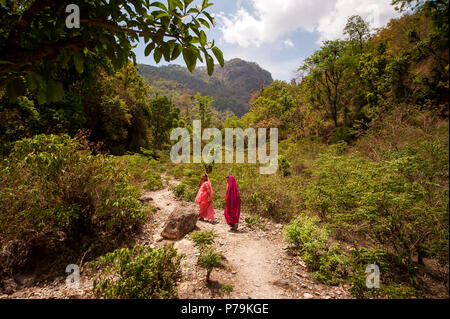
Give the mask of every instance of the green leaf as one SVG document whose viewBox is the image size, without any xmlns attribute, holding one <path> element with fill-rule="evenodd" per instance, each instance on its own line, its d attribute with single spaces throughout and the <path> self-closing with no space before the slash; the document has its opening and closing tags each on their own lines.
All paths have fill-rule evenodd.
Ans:
<svg viewBox="0 0 450 319">
<path fill-rule="evenodd" d="M 172 52 L 171 59 L 172 60 L 174 60 L 181 54 L 182 50 L 183 49 L 181 44 L 175 44 L 175 45 Z"/>
<path fill-rule="evenodd" d="M 213 74 L 214 70 L 214 61 L 212 57 L 206 52 L 205 51 L 205 56 L 207 67 L 207 71 L 210 76 Z"/>
<path fill-rule="evenodd" d="M 188 47 L 190 48 L 183 48 L 183 52 L 182 50 L 184 60 L 189 71 L 192 72 L 196 69 L 195 68 L 197 60 L 197 54 L 198 50 L 197 49 L 193 47 Z"/>
<path fill-rule="evenodd" d="M 209 29 L 210 27 L 210 25 L 205 19 L 201 18 L 196 19 L 201 22 L 201 23 Z"/>
<path fill-rule="evenodd" d="M 216 58 L 221 66 L 222 68 L 224 65 L 224 60 L 222 51 L 218 48 L 217 47 L 213 47 L 212 50 Z"/>
<path fill-rule="evenodd" d="M 160 62 L 162 55 L 162 51 L 161 53 L 160 47 L 157 47 L 154 51 L 154 56 L 153 54 L 155 62 L 158 63 Z"/>
<path fill-rule="evenodd" d="M 201 45 L 204 46 L 205 46 L 207 42 L 207 38 L 205 33 L 202 29 L 200 32 L 200 35 L 199 40 Z"/>
<path fill-rule="evenodd" d="M 155 43 L 151 42 L 153 43 L 151 43 L 148 45 L 146 47 L 144 52 L 145 56 L 148 56 L 155 47 Z"/>
<path fill-rule="evenodd" d="M 162 51 L 164 56 L 164 60 L 165 60 L 168 62 L 173 61 L 171 60 L 172 52 L 172 51 L 175 45 L 176 45 L 176 41 L 174 40 L 170 40 L 162 45 L 163 50 Z"/>
<path fill-rule="evenodd" d="M 159 2 L 154 2 L 150 4 L 150 7 L 157 7 L 167 12 L 168 10 L 167 8 L 163 3 Z"/>
<path fill-rule="evenodd" d="M 211 15 L 207 12 L 203 12 L 203 13 L 213 25 L 215 28 L 216 24 L 215 18 L 211 17 Z"/>
<path fill-rule="evenodd" d="M 41 88 L 38 92 L 37 97 L 38 103 L 41 105 L 43 105 L 47 103 L 47 97 L 46 88 Z"/>
<path fill-rule="evenodd" d="M 73 56 L 73 58 L 76 70 L 79 74 L 83 73 L 84 69 L 84 55 L 81 53 L 77 51 L 76 51 Z"/>
</svg>

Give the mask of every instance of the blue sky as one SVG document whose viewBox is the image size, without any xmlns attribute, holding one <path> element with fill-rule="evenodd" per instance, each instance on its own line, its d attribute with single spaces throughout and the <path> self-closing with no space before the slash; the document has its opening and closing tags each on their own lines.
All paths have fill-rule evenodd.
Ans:
<svg viewBox="0 0 450 319">
<path fill-rule="evenodd" d="M 223 0 L 209 0 L 215 4 L 207 10 L 216 17 L 217 25 L 211 30 L 205 31 L 210 39 L 214 39 L 217 45 L 223 51 L 225 59 L 239 58 L 257 63 L 262 67 L 272 73 L 273 78 L 288 81 L 295 76 L 295 71 L 306 57 L 319 48 L 322 41 L 343 38 L 342 32 L 348 17 L 354 14 L 358 14 L 371 23 L 372 28 L 382 27 L 392 18 L 400 16 L 390 4 L 391 0 Z M 155 65 L 152 55 L 145 57 L 143 44 L 139 44 L 135 51 L 139 63 Z M 170 63 L 185 65 L 182 57 Z M 167 64 L 164 60 L 159 65 Z M 193 3 L 202 3 L 198 0 Z"/>
</svg>

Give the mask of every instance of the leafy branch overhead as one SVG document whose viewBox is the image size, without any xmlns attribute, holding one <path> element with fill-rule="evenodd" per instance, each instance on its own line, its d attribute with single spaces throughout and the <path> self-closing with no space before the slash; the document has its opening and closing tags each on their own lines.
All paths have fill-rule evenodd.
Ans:
<svg viewBox="0 0 450 319">
<path fill-rule="evenodd" d="M 0 0 L 0 89 L 6 88 L 6 93 L 12 102 L 19 96 L 24 95 L 27 87 L 38 95 L 42 103 L 60 100 L 64 94 L 62 86 L 53 80 L 52 73 L 59 69 L 67 69 L 74 64 L 76 72 L 83 73 L 86 59 L 93 56 L 109 58 L 114 69 L 120 68 L 130 59 L 135 60 L 135 55 L 132 49 L 136 47 L 138 41 L 146 43 L 145 56 L 152 55 L 157 64 L 163 57 L 166 62 L 172 61 L 182 55 L 188 69 L 192 72 L 195 68 L 198 60 L 206 64 L 209 76 L 214 72 L 214 57 L 222 67 L 224 63 L 223 54 L 213 41 L 208 41 L 204 28 L 210 28 L 216 24 L 215 19 L 205 10 L 214 4 L 204 0 L 199 4 L 194 4 L 192 0 L 167 0 L 166 3 L 143 0 L 126 1 L 122 0 L 103 1 L 99 0 L 59 1 L 44 0 L 26 1 L 16 1 Z M 67 16 L 66 7 L 69 3 L 77 4 L 80 9 L 80 28 L 66 28 L 65 21 Z"/>
</svg>

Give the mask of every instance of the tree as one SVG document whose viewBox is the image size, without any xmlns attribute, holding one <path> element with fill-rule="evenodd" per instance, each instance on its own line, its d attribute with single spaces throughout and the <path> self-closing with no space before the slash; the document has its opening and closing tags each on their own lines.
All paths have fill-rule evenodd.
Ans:
<svg viewBox="0 0 450 319">
<path fill-rule="evenodd" d="M 157 96 L 150 101 L 151 115 L 151 120 L 150 125 L 153 137 L 155 147 L 160 148 L 163 146 L 164 142 L 167 142 L 170 130 L 178 125 L 178 121 L 179 115 L 179 109 L 174 106 L 172 102 L 168 97 L 164 96 Z"/>
<path fill-rule="evenodd" d="M 344 41 L 337 40 L 335 41 L 325 41 L 323 46 L 312 54 L 312 56 L 306 59 L 304 65 L 297 71 L 306 73 L 305 81 L 311 92 L 309 98 L 311 102 L 319 108 L 324 108 L 327 115 L 333 120 L 335 127 L 338 127 L 339 112 L 344 108 L 343 98 L 345 86 L 344 77 L 349 67 L 349 61 L 345 55 L 347 43 Z"/>
<path fill-rule="evenodd" d="M 213 99 L 212 97 L 207 96 L 203 96 L 199 93 L 198 92 L 195 96 L 195 97 L 197 101 L 198 109 L 198 116 L 201 121 L 202 128 L 206 128 L 210 126 L 211 122 L 211 110 L 210 106 L 214 100 Z"/>
<path fill-rule="evenodd" d="M 222 67 L 224 63 L 222 52 L 215 46 L 214 41 L 208 42 L 205 32 L 200 28 L 216 24 L 214 18 L 205 10 L 212 5 L 208 0 L 204 0 L 201 5 L 191 6 L 192 0 L 167 0 L 167 4 L 142 0 L 129 1 L 121 0 L 104 1 L 98 0 L 59 1 L 45 0 L 24 0 L 18 1 L 0 0 L 0 41 L 0 89 L 6 88 L 6 93 L 13 101 L 19 96 L 24 95 L 26 88 L 51 101 L 61 100 L 64 93 L 62 86 L 52 78 L 52 71 L 56 68 L 66 68 L 70 64 L 75 64 L 78 73 L 83 73 L 85 57 L 91 55 L 107 56 L 117 70 L 130 59 L 136 60 L 132 49 L 136 41 L 143 40 L 147 45 L 144 52 L 147 57 L 153 51 L 153 58 L 158 63 L 163 56 L 166 61 L 172 61 L 182 54 L 188 68 L 192 73 L 198 60 L 206 61 L 208 73 L 212 74 L 214 67 L 213 54 Z M 79 28 L 67 28 L 65 24 L 66 15 L 65 10 L 69 2 L 78 5 L 81 13 Z"/>
<path fill-rule="evenodd" d="M 352 15 L 348 20 L 344 29 L 344 34 L 347 35 L 349 40 L 356 43 L 361 51 L 363 49 L 363 45 L 370 35 L 370 30 L 369 23 L 365 21 L 358 15 Z"/>
</svg>

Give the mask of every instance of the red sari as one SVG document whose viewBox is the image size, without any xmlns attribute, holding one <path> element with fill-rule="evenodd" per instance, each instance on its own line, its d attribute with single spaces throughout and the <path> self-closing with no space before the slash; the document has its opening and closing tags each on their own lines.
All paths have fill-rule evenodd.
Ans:
<svg viewBox="0 0 450 319">
<path fill-rule="evenodd" d="M 241 205 L 240 197 L 238 189 L 237 184 L 233 176 L 229 176 L 226 197 L 226 206 L 224 212 L 225 218 L 228 225 L 232 226 L 239 222 L 240 212 L 240 203 Z"/>
<path fill-rule="evenodd" d="M 200 218 L 204 218 L 213 220 L 215 212 L 213 206 L 212 197 L 213 199 L 213 193 L 211 184 L 209 178 L 201 185 L 196 197 L 195 202 L 199 204 L 199 210 Z"/>
</svg>

